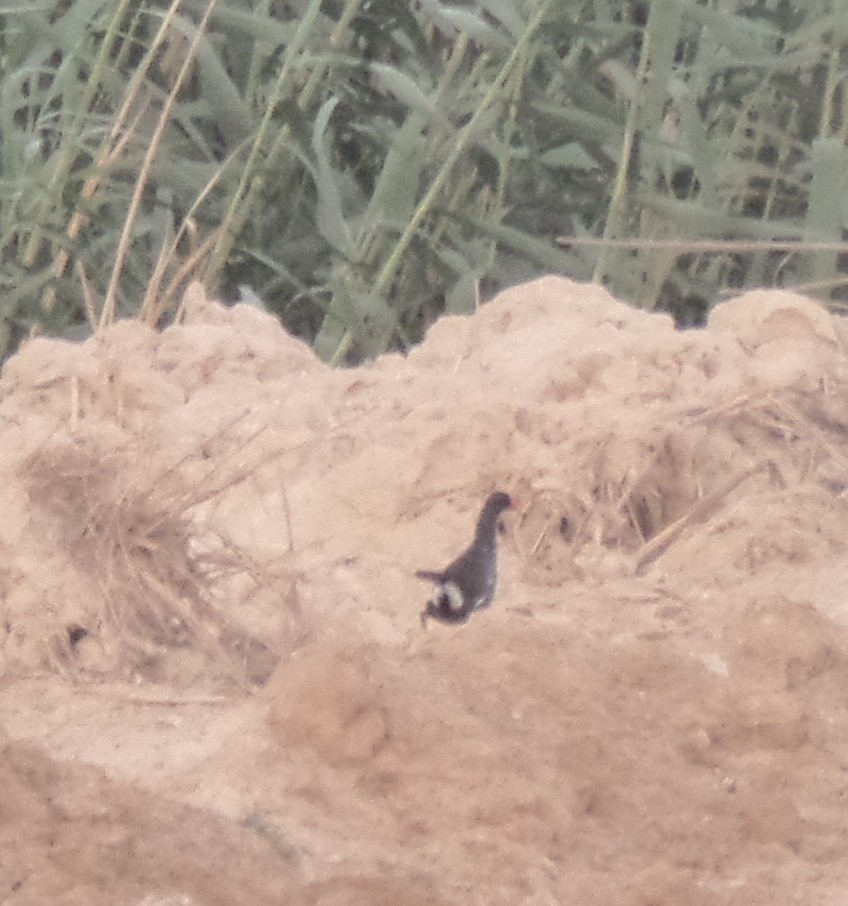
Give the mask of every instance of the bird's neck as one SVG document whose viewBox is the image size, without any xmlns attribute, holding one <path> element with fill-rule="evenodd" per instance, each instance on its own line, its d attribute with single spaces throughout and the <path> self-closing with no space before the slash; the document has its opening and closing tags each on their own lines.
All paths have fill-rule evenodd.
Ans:
<svg viewBox="0 0 848 906">
<path fill-rule="evenodd" d="M 478 544 L 483 545 L 490 546 L 494 544 L 498 518 L 498 514 L 493 512 L 484 511 L 479 519 L 475 535 L 475 540 Z"/>
</svg>

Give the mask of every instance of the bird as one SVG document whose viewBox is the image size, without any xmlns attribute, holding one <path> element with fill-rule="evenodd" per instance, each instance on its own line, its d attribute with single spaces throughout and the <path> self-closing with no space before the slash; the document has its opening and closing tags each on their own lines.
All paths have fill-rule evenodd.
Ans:
<svg viewBox="0 0 848 906">
<path fill-rule="evenodd" d="M 427 619 L 432 618 L 445 623 L 460 624 L 466 622 L 475 610 L 487 607 L 491 604 L 495 594 L 497 581 L 496 536 L 499 515 L 513 505 L 509 495 L 499 490 L 489 495 L 478 519 L 473 542 L 463 553 L 442 571 L 420 570 L 415 572 L 415 577 L 434 582 L 434 594 L 420 614 L 422 626 L 426 626 Z"/>
</svg>

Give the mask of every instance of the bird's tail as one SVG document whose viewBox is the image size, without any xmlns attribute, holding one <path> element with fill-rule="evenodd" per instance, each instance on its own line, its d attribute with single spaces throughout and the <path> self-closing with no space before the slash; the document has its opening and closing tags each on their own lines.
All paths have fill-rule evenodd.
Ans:
<svg viewBox="0 0 848 906">
<path fill-rule="evenodd" d="M 414 573 L 415 577 L 425 580 L 435 582 L 443 581 L 443 575 L 441 572 L 433 571 L 419 570 Z"/>
</svg>

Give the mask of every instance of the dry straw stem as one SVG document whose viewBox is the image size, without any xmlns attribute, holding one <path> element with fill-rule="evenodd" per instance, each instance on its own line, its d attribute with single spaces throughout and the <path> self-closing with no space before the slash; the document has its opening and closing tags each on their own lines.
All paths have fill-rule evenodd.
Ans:
<svg viewBox="0 0 848 906">
<path fill-rule="evenodd" d="M 95 173 L 87 179 L 80 194 L 81 200 L 86 203 L 95 197 L 102 180 L 100 173 L 113 164 L 120 158 L 146 111 L 146 105 L 140 103 L 133 120 L 123 129 L 123 120 L 116 124 L 112 133 L 104 143 L 95 162 Z M 71 217 L 66 230 L 66 236 L 71 244 L 76 242 L 89 220 L 88 215 L 77 209 Z M 68 247 L 61 247 L 57 253 L 53 266 L 53 274 L 56 279 L 62 278 L 72 254 Z M 45 290 L 42 297 L 42 307 L 48 311 L 54 306 L 56 298 L 56 287 L 51 284 Z M 98 321 L 91 306 L 87 301 L 86 310 L 91 327 L 96 328 Z"/>
<path fill-rule="evenodd" d="M 703 523 L 718 511 L 727 498 L 732 494 L 744 483 L 754 476 L 766 472 L 773 480 L 781 480 L 776 464 L 770 460 L 766 460 L 740 473 L 700 500 L 684 515 L 655 536 L 642 548 L 637 557 L 635 567 L 636 575 L 640 574 L 676 540 L 685 529 L 695 524 Z"/>
<path fill-rule="evenodd" d="M 52 169 L 43 198 L 45 205 L 62 192 L 71 172 L 78 149 L 78 142 L 95 97 L 109 68 L 109 56 L 115 45 L 121 20 L 130 4 L 130 0 L 121 0 L 110 20 L 102 40 L 88 80 L 84 84 L 80 99 L 64 137 L 64 141 Z M 46 210 L 41 210 L 35 219 L 36 225 L 26 244 L 22 262 L 27 267 L 31 267 L 35 262 L 44 237 L 43 223 L 48 219 Z M 120 132 L 128 112 L 126 105 L 121 116 L 116 121 L 101 151 L 98 162 L 101 166 L 113 158 L 118 145 L 122 143 Z M 68 228 L 68 237 L 72 240 L 76 239 L 86 219 L 76 211 Z M 86 181 L 82 194 L 83 199 L 91 198 L 99 180 L 95 177 Z M 68 256 L 67 252 L 63 259 L 59 257 L 54 267 L 54 276 L 59 277 L 64 273 Z M 55 300 L 55 292 L 44 297 L 44 305 L 49 309 Z"/>
<path fill-rule="evenodd" d="M 124 220 L 115 261 L 110 278 L 99 323 L 101 329 L 114 320 L 119 279 L 131 240 L 133 227 L 152 166 L 158 152 L 166 128 L 169 122 L 181 88 L 191 69 L 210 16 L 216 4 L 216 0 L 208 0 L 205 12 L 196 30 L 184 60 L 164 105 L 144 157 L 126 216 Z M 169 31 L 174 28 L 173 20 L 183 0 L 173 0 L 153 43 L 151 51 L 162 43 Z"/>
<path fill-rule="evenodd" d="M 268 97 L 263 115 L 258 127 L 238 183 L 231 195 L 229 205 L 209 257 L 204 276 L 206 283 L 213 284 L 232 251 L 234 241 L 265 188 L 260 171 L 270 171 L 278 162 L 289 140 L 290 129 L 287 123 L 279 130 L 267 158 L 263 160 L 263 150 L 274 127 L 275 110 L 294 77 L 295 66 L 305 49 L 321 10 L 322 0 L 312 0 L 300 17 L 296 32 L 286 47 L 283 64 Z M 305 90 L 298 100 L 303 107 L 309 96 Z M 317 81 L 310 88 L 314 91 Z"/>
<path fill-rule="evenodd" d="M 140 316 L 144 322 L 151 326 L 157 325 L 162 315 L 173 307 L 178 308 L 177 321 L 181 317 L 182 309 L 174 302 L 193 275 L 200 272 L 202 263 L 212 251 L 214 244 L 218 241 L 223 225 L 212 231 L 177 268 L 165 288 L 161 288 L 169 267 L 177 258 L 179 246 L 187 234 L 194 234 L 196 230 L 195 216 L 212 191 L 223 177 L 226 170 L 235 164 L 247 146 L 247 139 L 235 149 L 210 178 L 186 214 L 169 247 L 164 246 L 155 267 L 141 307 Z"/>
</svg>

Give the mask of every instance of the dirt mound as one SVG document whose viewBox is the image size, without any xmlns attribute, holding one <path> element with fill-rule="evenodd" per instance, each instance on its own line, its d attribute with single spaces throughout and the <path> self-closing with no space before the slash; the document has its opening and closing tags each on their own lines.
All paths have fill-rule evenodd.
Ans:
<svg viewBox="0 0 848 906">
<path fill-rule="evenodd" d="M 245 901 L 225 885 L 253 877 L 252 902 L 835 904 L 843 899 L 846 863 L 848 608 L 845 604 L 848 466 L 848 360 L 843 323 L 808 300 L 783 293 L 757 293 L 717 306 L 706 329 L 679 333 L 667 317 L 630 310 L 597 289 L 550 278 L 510 290 L 469 318 L 444 318 L 407 357 L 390 355 L 355 370 L 331 371 L 266 315 L 245 306 L 225 309 L 192 290 L 184 322 L 159 333 L 122 323 L 81 345 L 35 339 L 5 366 L 0 384 L 0 606 L 1 720 L 7 735 L 4 862 L 20 867 L 0 896 L 35 904 L 73 874 L 72 903 L 183 896 L 196 903 Z M 411 574 L 444 564 L 467 543 L 481 502 L 494 487 L 510 491 L 518 506 L 503 519 L 500 586 L 495 604 L 460 628 L 418 623 L 427 590 Z M 217 843 L 200 881 L 197 843 L 204 815 L 214 822 Z M 50 857 L 50 822 L 78 846 L 80 856 Z M 140 868 L 161 858 L 167 881 Z M 59 783 L 65 805 L 50 810 Z M 104 810 L 91 815 L 91 788 Z"/>
</svg>

